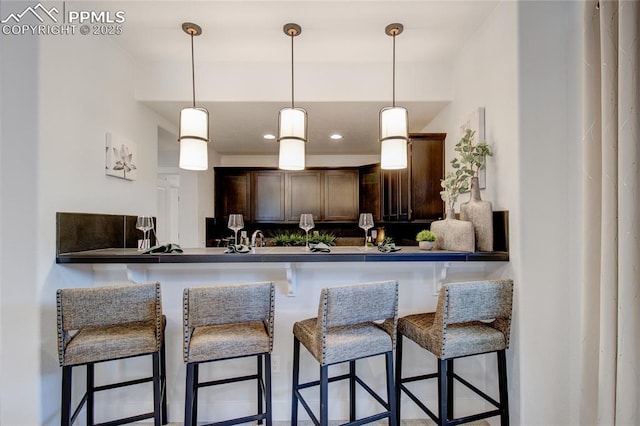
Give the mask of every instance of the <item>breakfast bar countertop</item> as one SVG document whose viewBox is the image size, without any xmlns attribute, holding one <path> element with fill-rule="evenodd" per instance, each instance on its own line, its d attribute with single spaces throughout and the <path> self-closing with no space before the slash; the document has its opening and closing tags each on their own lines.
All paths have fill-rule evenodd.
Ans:
<svg viewBox="0 0 640 426">
<path fill-rule="evenodd" d="M 133 248 L 113 248 L 92 250 L 57 254 L 56 263 L 63 264 L 131 264 L 135 263 L 154 264 L 177 263 L 253 263 L 276 262 L 437 262 L 458 261 L 462 262 L 475 261 L 509 261 L 509 253 L 504 251 L 486 252 L 460 252 L 436 250 L 424 251 L 415 246 L 401 246 L 399 251 L 390 253 L 382 253 L 375 247 L 336 246 L 331 248 L 331 253 L 317 253 L 306 251 L 304 247 L 261 247 L 253 249 L 248 253 L 225 253 L 225 248 L 185 248 L 183 253 L 144 254 Z"/>
</svg>

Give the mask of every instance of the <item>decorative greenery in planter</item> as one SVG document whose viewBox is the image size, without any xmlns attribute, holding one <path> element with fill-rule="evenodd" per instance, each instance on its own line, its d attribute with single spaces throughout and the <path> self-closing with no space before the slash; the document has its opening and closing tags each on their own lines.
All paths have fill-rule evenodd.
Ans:
<svg viewBox="0 0 640 426">
<path fill-rule="evenodd" d="M 274 245 L 279 246 L 305 246 L 306 243 L 305 234 L 297 231 L 280 231 L 275 234 L 273 241 Z M 316 235 L 315 233 L 309 236 L 309 243 L 323 243 L 330 246 L 334 246 L 335 244 L 336 236 L 331 233 L 321 231 Z"/>
<path fill-rule="evenodd" d="M 456 203 L 461 192 L 466 192 L 469 188 L 467 180 L 468 176 L 463 170 L 459 169 L 454 172 L 447 172 L 444 179 L 441 179 L 441 185 L 443 189 L 440 193 L 441 197 L 446 204 L 446 211 L 448 216 L 454 209 L 455 203 Z"/>
<path fill-rule="evenodd" d="M 455 146 L 454 150 L 459 153 L 460 159 L 454 158 L 451 162 L 452 167 L 457 171 L 461 171 L 461 176 L 464 175 L 464 179 L 478 177 L 479 171 L 485 168 L 487 156 L 492 156 L 492 152 L 486 141 L 481 141 L 474 144 L 475 131 L 467 129 L 465 134 Z"/>
<path fill-rule="evenodd" d="M 435 234 L 429 230 L 421 230 L 416 236 L 416 241 L 420 242 L 425 241 L 429 242 L 433 242 L 437 239 Z"/>
</svg>

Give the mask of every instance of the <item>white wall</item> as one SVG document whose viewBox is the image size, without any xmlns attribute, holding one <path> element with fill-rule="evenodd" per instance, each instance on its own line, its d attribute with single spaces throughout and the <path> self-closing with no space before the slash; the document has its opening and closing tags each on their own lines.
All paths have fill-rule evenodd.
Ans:
<svg viewBox="0 0 640 426">
<path fill-rule="evenodd" d="M 127 214 L 156 213 L 157 126 L 163 121 L 135 99 L 132 61 L 116 44 L 102 37 L 2 37 L 2 42 L 3 61 L 2 66 L 2 282 L 12 284 L 2 286 L 2 321 L 0 328 L 2 347 L 2 424 L 46 424 L 58 422 L 60 377 L 56 348 L 55 290 L 60 287 L 92 285 L 90 267 L 70 269 L 55 265 L 55 211 L 97 212 Z M 138 145 L 138 180 L 131 182 L 104 175 L 105 132 L 123 135 Z"/>
<path fill-rule="evenodd" d="M 502 2 L 467 44 L 456 62 L 453 81 L 454 92 L 453 101 L 424 131 L 445 131 L 450 135 L 458 135 L 458 126 L 473 109 L 483 105 L 486 109 L 486 137 L 495 154 L 487 162 L 487 189 L 482 191 L 483 199 L 492 201 L 495 209 L 510 210 L 510 265 L 495 273 L 514 277 L 516 285 L 511 349 L 508 353 L 510 403 L 513 423 L 526 425 L 564 425 L 577 423 L 576 389 L 571 387 L 571 378 L 577 374 L 571 360 L 576 358 L 577 337 L 571 332 L 577 325 L 577 308 L 568 301 L 577 295 L 578 277 L 567 265 L 576 265 L 580 245 L 576 237 L 580 215 L 574 207 L 578 191 L 571 191 L 579 183 L 580 161 L 573 152 L 579 152 L 579 52 L 580 29 L 578 23 L 580 5 L 575 2 Z M 447 139 L 447 160 L 452 158 L 457 137 Z"/>
<path fill-rule="evenodd" d="M 40 328 L 40 309 L 35 265 L 33 260 L 38 251 L 38 235 L 41 227 L 38 221 L 38 190 L 37 181 L 39 161 L 38 154 L 39 119 L 37 107 L 38 95 L 38 44 L 36 38 L 28 37 L 13 39 L 2 36 L 0 40 L 1 65 L 0 137 L 0 307 L 0 424 L 39 424 L 39 412 L 40 370 L 39 366 Z M 53 260 L 53 249 L 48 256 Z M 33 403 L 29 408 L 25 401 Z"/>
</svg>

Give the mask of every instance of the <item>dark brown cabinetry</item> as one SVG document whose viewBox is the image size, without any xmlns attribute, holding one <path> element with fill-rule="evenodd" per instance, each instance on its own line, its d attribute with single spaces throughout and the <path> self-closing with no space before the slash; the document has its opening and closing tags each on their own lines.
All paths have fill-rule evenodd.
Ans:
<svg viewBox="0 0 640 426">
<path fill-rule="evenodd" d="M 446 134 L 427 133 L 429 134 L 412 134 L 409 149 L 409 160 L 407 169 L 399 170 L 381 170 L 379 164 L 364 166 L 360 168 L 360 212 L 373 212 L 374 220 L 393 221 L 415 221 L 435 219 L 442 217 L 443 205 L 440 195 L 440 181 L 444 176 L 444 142 Z"/>
<path fill-rule="evenodd" d="M 298 221 L 302 213 L 309 213 L 313 214 L 314 221 L 318 221 L 322 219 L 322 184 L 323 172 L 319 171 L 303 171 L 299 172 L 287 172 L 286 205 L 286 221 Z"/>
<path fill-rule="evenodd" d="M 216 217 L 226 222 L 230 213 L 242 213 L 246 221 L 263 222 L 298 222 L 301 213 L 313 213 L 315 221 L 353 221 L 358 219 L 358 169 L 316 169 L 301 171 L 287 171 L 259 169 L 216 168 Z"/>
<path fill-rule="evenodd" d="M 216 216 L 225 222 L 228 221 L 229 214 L 237 213 L 242 214 L 246 218 L 251 218 L 251 174 L 247 171 L 232 170 L 225 173 L 216 173 L 215 184 L 215 203 L 217 212 Z"/>
<path fill-rule="evenodd" d="M 261 221 L 266 222 L 281 221 L 285 221 L 285 172 L 279 171 L 255 171 L 253 174 L 252 197 L 253 203 L 253 213 L 251 220 L 258 222 Z"/>
<path fill-rule="evenodd" d="M 446 134 L 416 134 L 411 136 L 411 166 L 410 171 L 411 179 L 411 207 L 410 216 L 411 220 L 436 219 L 443 216 L 443 202 L 440 196 L 441 187 L 440 181 L 444 176 L 444 151 Z"/>
<path fill-rule="evenodd" d="M 323 220 L 328 221 L 348 221 L 357 220 L 359 211 L 358 198 L 358 170 L 328 170 L 324 172 L 324 199 Z"/>
<path fill-rule="evenodd" d="M 379 164 L 373 164 L 360 167 L 359 174 L 359 210 L 362 214 L 363 212 L 372 213 L 374 221 L 377 222 L 381 220 L 381 205 L 380 201 L 381 189 L 381 170 Z"/>
</svg>

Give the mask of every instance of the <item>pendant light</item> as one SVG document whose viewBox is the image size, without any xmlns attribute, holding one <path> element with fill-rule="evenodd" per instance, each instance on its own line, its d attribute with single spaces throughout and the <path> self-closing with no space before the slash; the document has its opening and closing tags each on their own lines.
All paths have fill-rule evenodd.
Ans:
<svg viewBox="0 0 640 426">
<path fill-rule="evenodd" d="M 194 46 L 193 41 L 194 36 L 199 36 L 202 32 L 201 27 L 196 24 L 187 22 L 182 24 L 183 31 L 190 35 L 191 41 L 192 94 L 193 100 L 192 107 L 182 109 L 180 115 L 179 140 L 180 146 L 180 153 L 179 166 L 181 169 L 202 171 L 208 169 L 209 116 L 206 109 L 196 107 L 195 96 Z"/>
<path fill-rule="evenodd" d="M 379 138 L 381 145 L 381 169 L 407 169 L 408 117 L 407 110 L 402 107 L 396 107 L 395 102 L 395 37 L 403 32 L 403 25 L 398 23 L 391 23 L 385 29 L 385 33 L 393 38 L 393 101 L 391 107 L 384 107 L 380 112 L 380 121 Z"/>
<path fill-rule="evenodd" d="M 294 52 L 293 48 L 294 38 L 301 33 L 301 27 L 294 23 L 289 23 L 283 26 L 283 32 L 291 38 L 291 107 L 280 109 L 278 118 L 279 124 L 278 129 L 279 155 L 279 168 L 286 170 L 303 170 L 305 167 L 305 145 L 307 141 L 307 112 L 301 108 L 295 108 L 294 101 Z"/>
</svg>

